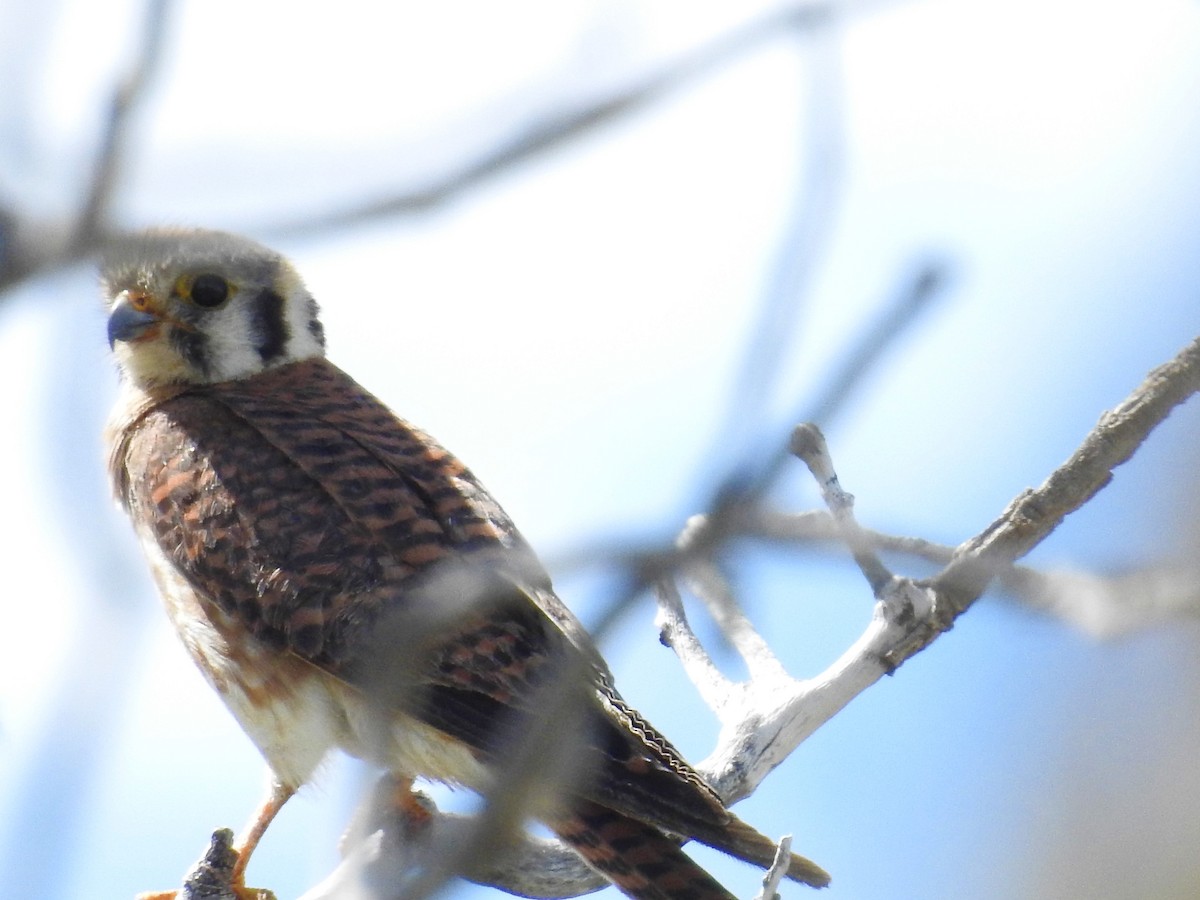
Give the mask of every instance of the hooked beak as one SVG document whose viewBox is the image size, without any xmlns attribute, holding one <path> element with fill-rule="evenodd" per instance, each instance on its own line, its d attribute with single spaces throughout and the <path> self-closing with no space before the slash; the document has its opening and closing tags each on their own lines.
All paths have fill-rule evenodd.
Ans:
<svg viewBox="0 0 1200 900">
<path fill-rule="evenodd" d="M 154 311 L 147 295 L 123 291 L 118 297 L 117 301 L 110 314 L 107 325 L 107 332 L 110 349 L 119 341 L 126 342 L 135 341 L 146 336 L 150 329 L 161 322 L 161 316 Z"/>
</svg>

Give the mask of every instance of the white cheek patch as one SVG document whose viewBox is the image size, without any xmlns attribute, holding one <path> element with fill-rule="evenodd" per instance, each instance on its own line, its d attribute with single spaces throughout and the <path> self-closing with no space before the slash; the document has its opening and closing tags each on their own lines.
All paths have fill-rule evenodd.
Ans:
<svg viewBox="0 0 1200 900">
<path fill-rule="evenodd" d="M 317 319 L 318 309 L 317 304 L 297 274 L 289 266 L 285 266 L 278 275 L 276 284 L 285 299 L 284 317 L 289 335 L 284 355 L 292 361 L 325 355 L 325 350 L 321 327 Z"/>
<path fill-rule="evenodd" d="M 288 266 L 278 272 L 271 294 L 282 298 L 282 329 L 265 327 L 260 300 L 248 291 L 239 291 L 224 308 L 209 313 L 204 325 L 207 344 L 208 380 L 216 382 L 246 377 L 283 364 L 324 355 L 324 346 L 319 324 L 315 324 L 317 306 L 300 279 Z M 282 351 L 267 356 L 260 345 L 274 331 L 282 331 L 283 342 Z"/>
<path fill-rule="evenodd" d="M 246 305 L 239 296 L 222 309 L 209 313 L 204 324 L 206 359 L 209 369 L 207 376 L 209 381 L 216 382 L 241 378 L 263 371 L 264 365 L 259 353 L 251 341 L 252 333 Z"/>
<path fill-rule="evenodd" d="M 285 315 L 290 335 L 285 354 L 291 361 L 322 356 L 325 352 L 323 340 L 313 330 L 316 319 L 316 305 L 305 293 L 302 297 L 292 297 L 287 306 Z"/>
</svg>

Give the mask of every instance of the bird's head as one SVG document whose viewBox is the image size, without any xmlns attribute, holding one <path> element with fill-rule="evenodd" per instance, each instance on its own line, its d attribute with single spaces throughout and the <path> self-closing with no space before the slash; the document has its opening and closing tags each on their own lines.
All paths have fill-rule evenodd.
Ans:
<svg viewBox="0 0 1200 900">
<path fill-rule="evenodd" d="M 141 388 L 172 384 L 207 384 L 247 377 L 280 365 L 324 354 L 324 339 L 317 304 L 290 263 L 279 254 L 248 239 L 215 230 L 161 229 L 134 234 L 118 241 L 107 251 L 101 264 L 102 287 L 109 312 L 108 339 L 124 376 Z"/>
</svg>

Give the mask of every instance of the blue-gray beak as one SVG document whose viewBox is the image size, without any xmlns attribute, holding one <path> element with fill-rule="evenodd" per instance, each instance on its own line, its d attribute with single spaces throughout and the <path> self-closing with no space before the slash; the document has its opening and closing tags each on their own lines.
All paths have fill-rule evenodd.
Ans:
<svg viewBox="0 0 1200 900">
<path fill-rule="evenodd" d="M 137 309 L 123 296 L 113 309 L 108 319 L 107 328 L 108 341 L 111 349 L 117 341 L 129 341 L 138 338 L 152 326 L 160 322 L 160 318 L 151 313 Z"/>
</svg>

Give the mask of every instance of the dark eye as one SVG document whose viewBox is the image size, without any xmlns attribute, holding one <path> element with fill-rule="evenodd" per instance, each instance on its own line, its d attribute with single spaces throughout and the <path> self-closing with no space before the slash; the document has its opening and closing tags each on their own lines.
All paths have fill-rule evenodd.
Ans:
<svg viewBox="0 0 1200 900">
<path fill-rule="evenodd" d="M 225 279 L 220 276 L 211 274 L 201 274 L 194 278 L 191 288 L 190 297 L 195 304 L 204 308 L 215 308 L 221 305 L 228 298 L 229 286 Z"/>
</svg>

